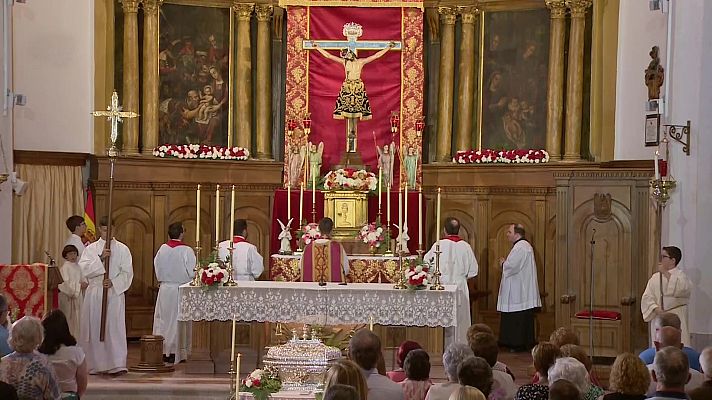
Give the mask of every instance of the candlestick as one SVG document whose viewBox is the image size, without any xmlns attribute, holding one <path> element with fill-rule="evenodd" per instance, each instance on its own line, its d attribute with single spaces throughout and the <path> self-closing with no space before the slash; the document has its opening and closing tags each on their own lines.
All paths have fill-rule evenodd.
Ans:
<svg viewBox="0 0 712 400">
<path fill-rule="evenodd" d="M 440 235 L 440 230 L 441 204 L 441 188 L 438 187 L 437 192 L 437 201 L 436 222 L 436 243 L 439 243 Z"/>
<path fill-rule="evenodd" d="M 312 174 L 312 222 L 316 223 L 316 174 Z"/>
<path fill-rule="evenodd" d="M 236 370 L 235 380 L 236 384 L 236 393 L 239 392 L 240 384 L 240 371 L 241 357 L 241 353 L 237 353 Z"/>
<path fill-rule="evenodd" d="M 659 160 L 659 153 L 657 150 L 655 153 L 654 164 L 655 178 L 656 180 L 660 180 L 659 165 L 658 166 Z"/>
<path fill-rule="evenodd" d="M 419 204 L 418 208 L 419 222 L 418 236 L 419 238 L 418 245 L 418 249 L 421 250 L 423 249 L 422 243 L 423 245 L 423 202 L 422 185 L 419 189 Z"/>
<path fill-rule="evenodd" d="M 386 196 L 387 196 L 386 201 L 386 209 L 387 222 L 389 226 L 389 230 L 390 228 L 391 214 L 391 210 L 390 187 L 387 187 Z"/>
<path fill-rule="evenodd" d="M 301 230 L 301 226 L 303 219 L 303 211 L 304 205 L 303 207 L 304 195 L 304 184 L 303 181 L 300 187 L 300 192 L 299 213 L 299 218 L 298 225 Z"/>
<path fill-rule="evenodd" d="M 291 187 L 290 183 L 287 183 L 287 220 L 288 222 L 291 218 Z"/>
<path fill-rule="evenodd" d="M 215 222 L 215 235 L 216 247 L 219 242 L 220 238 L 220 203 L 220 187 L 219 183 L 216 187 L 216 191 Z"/>
<path fill-rule="evenodd" d="M 403 223 L 402 196 L 402 192 L 399 187 L 398 195 L 398 199 L 399 219 L 398 224 L 399 234 L 399 238 L 397 239 L 396 248 L 399 254 L 403 252 L 402 246 L 403 230 Z"/>
<path fill-rule="evenodd" d="M 196 235 L 195 233 L 196 246 L 199 246 L 200 238 L 200 230 L 201 208 L 201 185 L 199 184 L 197 185 L 196 200 Z"/>
<path fill-rule="evenodd" d="M 381 195 L 382 197 L 382 169 L 383 168 L 379 167 L 378 184 L 378 205 L 379 215 L 381 211 L 382 201 Z"/>
<path fill-rule="evenodd" d="M 370 315 L 369 318 L 369 330 L 372 331 L 373 331 L 374 323 L 374 319 L 372 315 Z"/>
<path fill-rule="evenodd" d="M 404 188 L 404 213 L 403 220 L 406 227 L 408 226 L 408 185 L 406 181 Z"/>
<path fill-rule="evenodd" d="M 236 320 L 234 316 L 233 315 L 232 323 L 232 327 L 231 346 L 231 355 L 230 359 L 231 363 L 235 361 L 235 350 L 236 330 Z"/>
<path fill-rule="evenodd" d="M 231 198 L 231 210 L 230 231 L 230 240 L 232 241 L 235 232 L 234 232 L 235 210 L 235 185 L 232 185 Z"/>
</svg>

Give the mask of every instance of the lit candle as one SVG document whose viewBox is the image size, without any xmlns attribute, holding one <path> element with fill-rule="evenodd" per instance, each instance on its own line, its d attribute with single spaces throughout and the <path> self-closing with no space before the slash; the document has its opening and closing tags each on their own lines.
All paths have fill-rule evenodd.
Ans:
<svg viewBox="0 0 712 400">
<path fill-rule="evenodd" d="M 436 243 L 439 243 L 440 236 L 440 232 L 441 204 L 441 188 L 437 188 L 437 201 L 436 222 Z"/>
<path fill-rule="evenodd" d="M 291 218 L 291 187 L 290 183 L 287 183 L 287 220 L 288 222 Z"/>
<path fill-rule="evenodd" d="M 391 218 L 391 209 L 390 188 L 387 184 L 386 187 L 386 197 L 387 195 L 386 202 L 386 208 L 387 218 L 386 220 L 388 224 L 390 224 Z M 388 226 L 388 230 L 390 230 L 390 226 Z"/>
<path fill-rule="evenodd" d="M 403 224 L 402 197 L 403 192 L 401 192 L 399 187 L 398 196 L 398 211 L 399 215 L 398 218 L 398 222 L 399 234 L 400 232 L 402 238 L 403 226 Z M 397 244 L 400 245 L 400 242 Z"/>
<path fill-rule="evenodd" d="M 235 210 L 235 185 L 232 185 L 231 200 L 231 210 L 230 231 L 230 240 L 232 240 L 234 236 L 235 232 L 234 232 Z"/>
<path fill-rule="evenodd" d="M 220 190 L 220 186 L 219 183 L 216 187 L 216 191 L 215 222 L 215 237 L 216 243 L 219 242 L 220 238 L 220 228 L 219 230 L 220 224 Z"/>
<path fill-rule="evenodd" d="M 404 189 L 404 214 L 403 219 L 406 227 L 408 224 L 408 185 L 406 181 Z"/>
<path fill-rule="evenodd" d="M 201 208 L 201 185 L 199 184 L 197 185 L 196 200 L 196 233 L 195 235 L 196 245 L 197 247 L 200 241 L 200 230 Z"/>
<path fill-rule="evenodd" d="M 656 180 L 660 180 L 659 167 L 659 153 L 657 150 L 655 153 L 654 163 L 655 179 Z"/>
<path fill-rule="evenodd" d="M 419 241 L 418 240 L 419 246 L 417 247 L 421 250 L 423 249 L 422 245 L 423 241 L 423 204 L 422 185 L 419 189 L 419 205 L 418 209 L 419 223 L 418 233 Z"/>
<path fill-rule="evenodd" d="M 235 351 L 236 331 L 236 320 L 234 316 L 233 315 L 232 323 L 232 327 L 231 346 L 231 355 L 230 359 L 231 363 L 235 361 Z"/>
<path fill-rule="evenodd" d="M 302 182 L 300 189 L 300 193 L 299 212 L 299 218 L 298 225 L 301 230 L 301 225 L 303 218 L 303 211 L 304 191 L 304 183 Z"/>
<path fill-rule="evenodd" d="M 239 392 L 240 384 L 240 371 L 241 357 L 241 353 L 237 353 L 236 369 L 236 373 L 235 377 L 236 383 L 236 392 Z"/>
<path fill-rule="evenodd" d="M 382 197 L 381 199 L 382 193 L 382 169 L 383 168 L 379 167 L 378 186 L 378 209 L 380 214 L 382 203 Z"/>
</svg>

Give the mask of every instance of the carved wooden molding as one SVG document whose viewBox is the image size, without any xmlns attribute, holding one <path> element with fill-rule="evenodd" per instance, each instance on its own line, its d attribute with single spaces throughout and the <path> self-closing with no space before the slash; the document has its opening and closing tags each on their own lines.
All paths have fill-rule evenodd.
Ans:
<svg viewBox="0 0 712 400">
<path fill-rule="evenodd" d="M 14 150 L 13 153 L 14 162 L 17 164 L 36 165 L 78 166 L 84 166 L 91 155 L 84 153 L 58 152 L 33 151 L 21 150 Z"/>
<path fill-rule="evenodd" d="M 120 182 L 114 181 L 114 189 L 141 190 L 164 191 L 196 191 L 196 183 L 181 183 L 177 184 L 173 183 L 132 182 Z M 246 191 L 267 193 L 271 195 L 276 189 L 281 188 L 281 185 L 265 184 L 241 184 L 235 183 L 235 190 L 241 192 Z M 93 181 L 94 186 L 98 189 L 108 189 L 108 181 Z M 215 190 L 215 185 L 210 183 L 202 183 L 202 190 Z M 223 186 L 222 192 L 229 192 L 229 188 Z"/>
<path fill-rule="evenodd" d="M 552 187 L 495 187 L 473 186 L 450 186 L 446 187 L 441 187 L 443 194 L 458 194 L 462 193 L 483 195 L 500 194 L 508 195 L 512 194 L 521 195 L 551 195 L 556 194 L 556 188 Z M 436 193 L 437 187 L 424 187 L 424 193 Z"/>
</svg>

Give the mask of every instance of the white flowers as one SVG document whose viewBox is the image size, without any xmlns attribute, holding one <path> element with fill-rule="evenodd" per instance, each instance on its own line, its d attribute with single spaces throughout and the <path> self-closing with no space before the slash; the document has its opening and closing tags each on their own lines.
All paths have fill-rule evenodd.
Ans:
<svg viewBox="0 0 712 400">
<path fill-rule="evenodd" d="M 381 226 L 377 227 L 374 223 L 369 223 L 361 228 L 357 237 L 362 240 L 362 242 L 374 247 L 380 247 L 384 239 L 384 230 Z"/>
<path fill-rule="evenodd" d="M 480 150 L 468 150 L 458 151 L 453 158 L 453 162 L 461 164 L 482 163 L 513 163 L 518 164 L 527 163 L 531 163 L 535 164 L 549 162 L 549 154 L 544 150 L 523 149 L 511 150 L 502 150 L 482 149 Z"/>
<path fill-rule="evenodd" d="M 324 180 L 324 186 L 326 190 L 377 190 L 378 180 L 375 174 L 363 170 L 345 169 L 341 168 L 327 173 Z"/>
<path fill-rule="evenodd" d="M 228 274 L 226 270 L 220 267 L 217 262 L 212 262 L 214 263 L 209 263 L 206 267 L 202 268 L 200 272 L 201 282 L 205 285 L 210 286 L 218 284 L 223 284 L 228 281 Z"/>
<path fill-rule="evenodd" d="M 188 144 L 184 145 L 164 144 L 153 149 L 153 155 L 157 157 L 175 157 L 181 159 L 199 159 L 228 160 L 247 160 L 249 156 L 249 152 L 246 148 L 238 147 L 211 146 L 200 144 Z"/>
<path fill-rule="evenodd" d="M 421 264 L 409 268 L 406 272 L 406 278 L 408 285 L 416 287 L 425 285 L 429 284 L 430 280 L 429 267 L 425 264 Z"/>
</svg>

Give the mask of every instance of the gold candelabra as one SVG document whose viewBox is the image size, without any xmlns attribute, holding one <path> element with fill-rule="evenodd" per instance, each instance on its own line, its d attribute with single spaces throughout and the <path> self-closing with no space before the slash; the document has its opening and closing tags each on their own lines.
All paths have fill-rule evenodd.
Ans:
<svg viewBox="0 0 712 400">
<path fill-rule="evenodd" d="M 440 268 L 440 258 L 441 252 L 439 243 L 438 241 L 436 245 L 435 256 L 435 270 L 433 273 L 433 282 L 430 287 L 430 290 L 444 290 L 444 286 L 441 283 L 440 279 L 441 275 Z"/>
<path fill-rule="evenodd" d="M 201 249 L 200 245 L 200 241 L 196 241 L 196 247 L 194 247 L 194 249 L 196 260 L 196 264 L 194 268 L 194 275 L 193 279 L 190 283 L 191 286 L 200 286 L 201 284 L 200 269 L 201 271 L 200 254 Z"/>
<path fill-rule="evenodd" d="M 398 276 L 397 283 L 394 285 L 394 289 L 407 289 L 407 286 L 404 281 L 405 281 L 405 272 L 403 268 L 403 252 L 399 250 L 398 255 L 399 259 L 398 260 Z"/>
<path fill-rule="evenodd" d="M 226 270 L 228 274 L 228 278 L 227 282 L 225 282 L 224 286 L 233 287 L 238 286 L 237 282 L 233 279 L 233 257 L 234 245 L 232 237 L 231 240 L 229 250 L 229 258 L 227 263 Z"/>
</svg>

